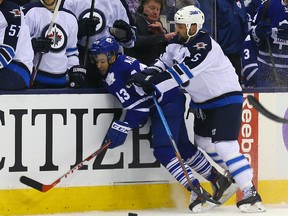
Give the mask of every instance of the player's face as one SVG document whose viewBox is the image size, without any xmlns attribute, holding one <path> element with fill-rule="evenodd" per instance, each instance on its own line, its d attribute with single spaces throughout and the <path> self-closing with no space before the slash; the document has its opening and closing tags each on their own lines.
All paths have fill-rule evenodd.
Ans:
<svg viewBox="0 0 288 216">
<path fill-rule="evenodd" d="M 182 24 L 176 23 L 176 34 L 177 32 L 179 42 L 182 43 L 186 42 L 188 38 L 186 24 Z M 195 24 L 191 24 L 189 31 L 189 35 L 194 35 L 196 33 L 197 29 L 197 25 Z"/>
<path fill-rule="evenodd" d="M 177 32 L 179 42 L 182 42 L 180 43 L 187 41 L 188 37 L 187 34 L 186 25 L 184 24 L 178 24 L 177 22 L 176 27 L 176 34 Z"/>
<path fill-rule="evenodd" d="M 287 7 L 288 5 L 288 0 L 283 0 L 284 3 Z"/>
<path fill-rule="evenodd" d="M 105 76 L 107 72 L 109 67 L 109 63 L 108 58 L 106 54 L 101 54 L 97 55 L 95 59 L 97 68 L 98 68 L 100 75 Z"/>
<path fill-rule="evenodd" d="M 160 3 L 153 1 L 155 0 L 151 0 L 145 4 L 143 8 L 143 14 L 149 22 L 153 23 L 154 22 L 158 21 L 160 17 L 161 4 Z"/>
<path fill-rule="evenodd" d="M 2 4 L 3 0 L 0 0 L 0 4 Z"/>
</svg>

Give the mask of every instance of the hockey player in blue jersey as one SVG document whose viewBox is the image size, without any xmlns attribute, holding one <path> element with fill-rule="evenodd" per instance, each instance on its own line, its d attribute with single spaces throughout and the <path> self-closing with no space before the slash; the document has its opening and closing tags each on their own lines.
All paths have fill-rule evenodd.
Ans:
<svg viewBox="0 0 288 216">
<path fill-rule="evenodd" d="M 254 19 L 252 28 L 251 33 L 251 37 L 258 46 L 259 51 L 257 55 L 258 72 L 254 75 L 257 81 L 256 86 L 259 87 L 287 87 L 288 79 L 288 75 L 287 71 L 288 67 L 287 63 L 288 51 L 288 0 L 267 0 L 261 4 Z"/>
<path fill-rule="evenodd" d="M 107 132 L 105 140 L 112 140 L 110 148 L 114 148 L 124 143 L 128 132 L 134 128 L 138 128 L 144 125 L 147 121 L 149 116 L 151 117 L 152 137 L 152 143 L 155 157 L 171 174 L 177 181 L 190 191 L 187 180 L 185 177 L 179 162 L 171 145 L 162 122 L 155 107 L 151 96 L 146 96 L 141 88 L 134 86 L 127 87 L 125 83 L 133 73 L 137 73 L 146 67 L 137 60 L 129 56 L 118 54 L 119 46 L 113 37 L 105 37 L 96 41 L 91 48 L 91 56 L 94 60 L 97 67 L 102 78 L 101 81 L 102 85 L 106 90 L 117 98 L 126 111 L 123 121 L 115 121 Z M 194 186 L 200 190 L 200 186 L 199 182 L 192 174 L 191 168 L 211 182 L 213 190 L 213 198 L 223 203 L 228 199 L 236 192 L 237 188 L 228 178 L 221 174 L 207 161 L 202 152 L 197 149 L 189 140 L 184 119 L 185 105 L 186 97 L 179 88 L 176 92 L 176 100 L 163 107 L 164 114 L 166 115 L 168 123 L 171 128 L 174 139 L 178 144 L 179 150 L 185 162 L 185 167 Z M 191 202 L 189 208 L 194 212 L 198 212 L 207 210 L 216 205 L 211 203 L 207 203 L 199 197 L 193 192 Z"/>
<path fill-rule="evenodd" d="M 80 66 L 78 55 L 77 42 L 77 37 L 78 27 L 77 20 L 73 13 L 63 8 L 62 1 L 56 16 L 56 18 L 51 29 L 49 29 L 57 2 L 57 0 L 39 0 L 41 1 L 24 5 L 24 12 L 26 21 L 29 27 L 30 33 L 32 40 L 32 44 L 35 54 L 33 62 L 35 69 L 39 65 L 33 86 L 36 88 L 63 88 L 68 86 L 75 87 L 80 87 L 85 83 L 86 69 Z"/>
<path fill-rule="evenodd" d="M 261 80 L 257 80 L 257 73 L 261 73 L 262 72 L 258 70 L 258 62 L 257 58 L 258 56 L 259 48 L 253 39 L 251 39 L 251 35 L 248 35 L 245 40 L 243 44 L 243 50 L 241 58 L 242 58 L 242 71 L 241 71 L 243 79 L 243 83 L 244 87 L 254 87 L 261 86 Z"/>
<path fill-rule="evenodd" d="M 167 46 L 166 51 L 154 65 L 153 67 L 163 71 L 154 76 L 150 75 L 148 77 L 145 70 L 131 76 L 127 84 L 133 83 L 143 88 L 148 93 L 156 93 L 159 99 L 160 105 L 164 100 L 173 101 L 173 91 L 176 91 L 180 85 L 191 96 L 191 107 L 195 109 L 194 134 L 195 144 L 208 153 L 212 159 L 229 172 L 244 194 L 243 199 L 237 203 L 237 207 L 244 212 L 258 212 L 265 211 L 260 195 L 257 192 L 252 182 L 253 174 L 252 170 L 247 160 L 244 155 L 240 153 L 239 143 L 237 141 L 241 123 L 241 116 L 243 99 L 242 90 L 233 66 L 223 52 L 220 46 L 202 28 L 204 21 L 204 15 L 201 10 L 193 6 L 187 6 L 177 11 L 174 17 L 177 35 L 174 42 L 172 42 Z"/>
<path fill-rule="evenodd" d="M 0 0 L 0 65 L 0 89 L 12 90 L 19 89 L 24 89 L 29 87 L 30 78 L 30 74 L 32 70 L 33 51 L 29 35 L 29 29 L 25 22 L 24 16 L 20 9 L 20 6 L 10 2 L 6 1 Z"/>
</svg>

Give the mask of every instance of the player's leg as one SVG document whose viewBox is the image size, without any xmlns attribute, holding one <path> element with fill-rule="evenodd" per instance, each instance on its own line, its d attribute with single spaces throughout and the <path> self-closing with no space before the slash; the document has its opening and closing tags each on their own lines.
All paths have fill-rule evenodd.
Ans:
<svg viewBox="0 0 288 216">
<path fill-rule="evenodd" d="M 22 89 L 29 88 L 30 77 L 30 73 L 28 69 L 24 64 L 12 61 L 11 63 L 1 70 L 0 77 L 0 89 L 5 90 L 18 90 Z"/>
<path fill-rule="evenodd" d="M 157 116 L 157 112 L 152 109 L 151 114 L 152 141 L 153 146 L 154 150 L 154 156 L 180 184 L 186 188 L 190 192 L 192 191 L 189 185 L 189 183 L 182 168 L 178 158 L 176 156 L 175 151 L 166 132 L 162 122 L 159 116 Z M 185 169 L 188 175 L 190 180 L 195 188 L 199 190 L 199 192 L 203 191 L 206 192 L 200 185 L 199 181 L 195 178 L 190 167 L 184 162 Z M 191 211 L 196 212 L 204 211 L 212 208 L 216 204 L 210 205 L 208 202 L 205 206 L 205 208 L 202 208 L 202 205 L 207 202 L 201 198 L 198 199 L 198 204 L 190 207 Z M 171 122 L 168 122 L 169 126 L 171 126 Z M 168 117 L 169 121 L 173 118 Z"/>
<path fill-rule="evenodd" d="M 252 182 L 253 174 L 252 170 L 248 161 L 245 157 L 240 151 L 239 143 L 237 141 L 241 123 L 242 104 L 233 104 L 231 105 L 212 110 L 211 113 L 211 117 L 212 121 L 210 123 L 215 130 L 215 133 L 212 133 L 212 142 L 215 143 L 215 149 L 217 153 L 220 157 L 226 164 L 231 175 L 238 185 L 241 191 L 243 191 L 244 195 L 243 199 L 237 203 L 238 208 L 242 211 L 249 212 L 256 211 L 265 211 L 265 207 L 263 206 L 262 201 L 260 196 L 255 189 Z"/>
</svg>

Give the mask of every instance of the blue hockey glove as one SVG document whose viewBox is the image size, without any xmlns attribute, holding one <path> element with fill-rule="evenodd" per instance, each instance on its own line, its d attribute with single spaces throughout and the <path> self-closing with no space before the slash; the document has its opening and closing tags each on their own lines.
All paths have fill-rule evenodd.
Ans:
<svg viewBox="0 0 288 216">
<path fill-rule="evenodd" d="M 15 53 L 14 48 L 8 45 L 4 44 L 0 44 L 0 69 L 1 69 L 7 66 L 12 60 L 15 55 Z"/>
<path fill-rule="evenodd" d="M 269 23 L 264 21 L 260 21 L 255 28 L 252 29 L 252 35 L 256 43 L 258 43 L 262 41 L 271 36 L 272 32 L 272 28 L 271 23 Z"/>
<path fill-rule="evenodd" d="M 125 34 L 121 33 L 121 31 L 114 31 L 110 31 L 110 33 L 117 41 L 122 43 L 126 43 L 132 40 L 134 36 L 135 33 L 131 26 L 126 22 L 123 20 L 117 20 L 113 23 L 113 27 L 117 29 L 121 29 L 125 31 L 127 33 Z M 119 34 L 117 33 L 119 32 Z"/>
<path fill-rule="evenodd" d="M 69 82 L 69 86 L 72 88 L 80 88 L 84 86 L 86 79 L 86 69 L 84 67 L 78 66 L 72 66 L 68 71 Z"/>
<path fill-rule="evenodd" d="M 153 75 L 146 74 L 144 69 L 143 71 L 136 73 L 130 76 L 128 80 L 126 81 L 126 85 L 128 86 L 133 84 L 137 86 L 142 87 L 143 91 L 148 95 L 151 95 L 155 90 L 155 89 L 154 85 L 152 81 L 153 79 Z"/>
<path fill-rule="evenodd" d="M 78 24 L 78 36 L 77 34 L 78 39 L 80 39 L 85 36 L 91 36 L 95 34 L 96 32 L 96 27 L 100 22 L 99 18 L 97 17 L 93 17 L 92 19 L 88 18 L 84 18 L 79 21 Z"/>
<path fill-rule="evenodd" d="M 282 25 L 278 27 L 278 30 L 277 37 L 284 40 L 288 40 L 288 25 L 287 23 L 283 23 Z"/>
<path fill-rule="evenodd" d="M 112 125 L 107 132 L 105 139 L 105 143 L 111 140 L 111 144 L 110 144 L 109 148 L 114 148 L 123 144 L 125 141 L 127 137 L 128 133 L 132 128 L 130 127 L 128 123 L 119 121 L 115 121 Z"/>
<path fill-rule="evenodd" d="M 51 47 L 51 46 L 53 42 L 51 38 L 43 37 L 39 37 L 37 38 L 33 38 L 32 41 L 32 46 L 35 53 L 39 52 L 48 53 L 50 51 Z"/>
</svg>

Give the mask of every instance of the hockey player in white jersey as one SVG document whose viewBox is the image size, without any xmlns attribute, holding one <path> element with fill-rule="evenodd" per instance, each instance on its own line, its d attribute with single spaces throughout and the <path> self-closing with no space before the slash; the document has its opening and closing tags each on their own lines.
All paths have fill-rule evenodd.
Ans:
<svg viewBox="0 0 288 216">
<path fill-rule="evenodd" d="M 189 191 L 191 191 L 190 185 L 184 175 L 184 173 L 172 147 L 158 112 L 150 95 L 146 96 L 141 88 L 133 86 L 129 87 L 124 84 L 133 73 L 139 72 L 146 67 L 137 60 L 129 56 L 118 54 L 119 45 L 112 36 L 101 38 L 94 43 L 91 49 L 91 55 L 95 62 L 101 75 L 101 85 L 108 92 L 116 97 L 126 111 L 122 121 L 114 121 L 112 125 L 107 132 L 105 140 L 111 140 L 110 148 L 114 148 L 123 144 L 129 131 L 134 128 L 142 127 L 147 121 L 149 116 L 151 119 L 151 138 L 154 157 L 170 172 L 173 177 Z M 167 123 L 171 129 L 173 137 L 179 149 L 185 168 L 194 187 L 200 192 L 201 188 L 199 181 L 192 175 L 191 168 L 210 182 L 213 189 L 213 199 L 222 203 L 229 199 L 234 194 L 238 188 L 232 181 L 220 173 L 213 167 L 198 148 L 190 142 L 187 132 L 186 125 L 184 117 L 186 98 L 182 90 L 178 89 L 176 92 L 176 99 L 163 107 L 163 113 L 166 115 Z M 202 197 L 196 196 L 191 202 L 189 206 L 190 210 L 194 212 L 199 212 L 207 210 L 215 206 L 215 203 L 206 203 Z"/>
<path fill-rule="evenodd" d="M 221 166 L 228 171 L 244 194 L 243 199 L 237 203 L 237 207 L 244 212 L 258 212 L 265 211 L 261 198 L 252 182 L 253 174 L 252 170 L 247 160 L 244 155 L 240 153 L 239 144 L 237 140 L 241 123 L 241 116 L 243 99 L 242 90 L 233 66 L 223 52 L 220 46 L 202 28 L 204 21 L 204 13 L 194 6 L 187 6 L 177 11 L 174 18 L 176 25 L 176 34 L 175 41 L 167 46 L 166 51 L 154 65 L 154 70 L 163 71 L 154 76 L 145 74 L 145 70 L 139 73 L 133 74 L 127 84 L 133 83 L 143 88 L 148 93 L 155 93 L 160 104 L 174 99 L 171 96 L 173 91 L 180 86 L 191 96 L 191 107 L 196 109 L 194 125 L 194 132 L 195 144 L 204 150 Z"/>
<path fill-rule="evenodd" d="M 24 15 L 20 10 L 20 6 L 10 2 L 2 0 L 0 0 L 0 89 L 12 90 L 29 88 L 30 76 L 32 69 L 33 51 L 29 35 L 29 29 L 25 22 Z"/>
<path fill-rule="evenodd" d="M 61 5 L 57 14 L 55 22 L 50 32 L 47 32 L 52 19 L 57 0 L 40 0 L 40 2 L 31 3 L 31 4 L 24 5 L 25 18 L 30 30 L 30 34 L 32 38 L 32 43 L 35 54 L 34 61 L 33 60 L 35 68 L 39 60 L 39 56 L 43 54 L 37 73 L 33 87 L 40 88 L 61 88 L 66 86 L 71 83 L 71 87 L 81 87 L 85 79 L 85 75 L 86 71 L 83 67 L 79 66 L 79 62 L 77 44 L 77 37 L 78 27 L 77 20 L 73 13 L 65 9 Z"/>
<path fill-rule="evenodd" d="M 253 21 L 251 35 L 251 37 L 258 46 L 259 52 L 258 51 L 257 56 L 258 72 L 254 75 L 256 82 L 256 87 L 287 87 L 288 79 L 288 71 L 287 73 L 288 66 L 287 62 L 288 54 L 288 0 L 267 0 L 261 4 Z"/>
<path fill-rule="evenodd" d="M 125 0 L 95 0 L 93 11 L 93 16 L 91 20 L 90 18 L 91 6 L 94 1 L 88 0 L 65 0 L 64 4 L 63 6 L 74 13 L 78 20 L 79 29 L 78 33 L 78 37 L 79 41 L 78 46 L 80 54 L 79 56 L 81 64 L 84 65 L 87 70 L 87 79 L 88 85 L 93 86 L 99 81 L 99 77 L 95 73 L 95 65 L 91 63 L 90 59 L 86 57 L 91 47 L 93 42 L 97 39 L 113 35 L 118 42 L 123 46 L 128 48 L 134 46 L 135 36 L 135 32 L 131 25 L 133 25 L 133 20 L 131 15 L 127 7 Z M 126 34 L 119 34 L 118 35 L 119 31 L 109 31 L 109 27 L 114 27 L 118 29 L 122 29 Z"/>
</svg>

